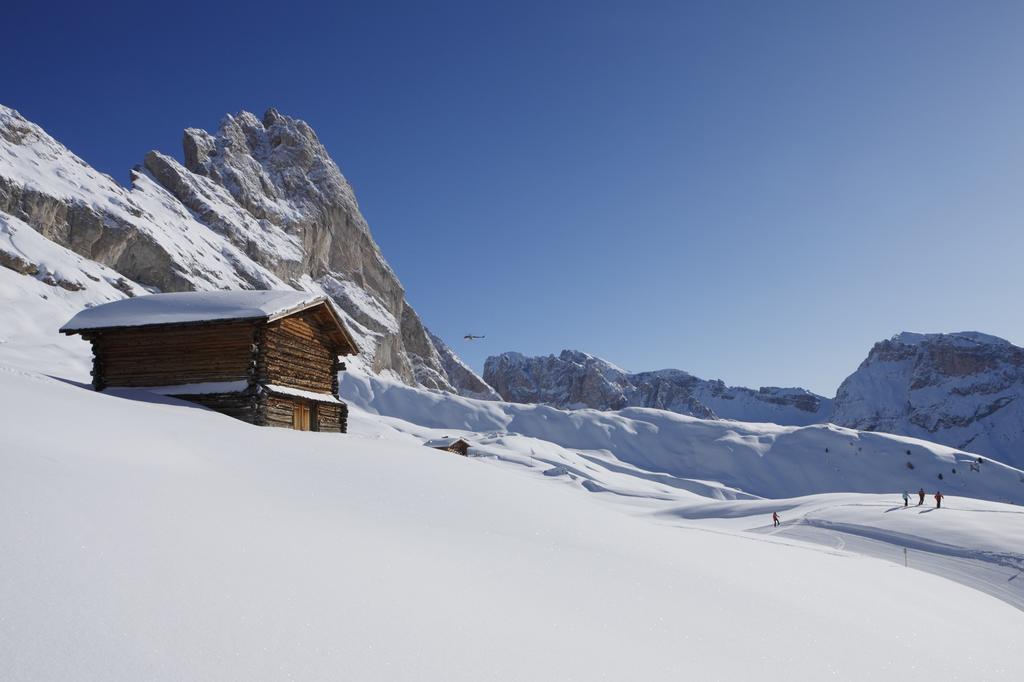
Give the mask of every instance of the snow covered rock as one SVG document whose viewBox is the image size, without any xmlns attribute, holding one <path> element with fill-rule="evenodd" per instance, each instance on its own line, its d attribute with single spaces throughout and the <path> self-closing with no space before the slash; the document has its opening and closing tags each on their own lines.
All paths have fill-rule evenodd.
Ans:
<svg viewBox="0 0 1024 682">
<path fill-rule="evenodd" d="M 539 403 L 566 408 L 587 407 L 604 410 L 620 410 L 627 407 L 647 407 L 667 410 L 701 418 L 720 418 L 791 425 L 804 425 L 826 421 L 831 407 L 831 400 L 799 388 L 763 387 L 756 391 L 748 388 L 727 386 L 720 380 L 704 380 L 680 370 L 670 369 L 637 373 L 630 373 L 600 358 L 579 351 L 563 350 L 559 356 L 528 357 L 512 352 L 487 358 L 483 377 L 505 400 L 522 403 Z"/>
<path fill-rule="evenodd" d="M 971 452 L 984 454 L 1018 467 L 1024 465 L 1024 349 L 996 337 L 976 332 L 944 334 L 921 334 L 904 332 L 874 345 L 864 363 L 839 386 L 831 420 L 837 424 L 859 429 L 897 433 L 926 439 Z"/>
<path fill-rule="evenodd" d="M 91 347 L 80 340 L 58 334 L 58 328 L 81 309 L 148 293 L 144 288 L 111 269 L 88 259 L 46 238 L 18 218 L 0 212 L 0 344 L 0 357 L 6 362 L 88 382 L 91 363 Z"/>
<path fill-rule="evenodd" d="M 154 150 L 132 172 L 130 189 L 97 171 L 15 110 L 0 105 L 0 214 L 22 221 L 59 246 L 112 269 L 129 281 L 144 285 L 138 293 L 228 289 L 297 289 L 330 296 L 343 312 L 371 369 L 438 390 L 480 395 L 483 382 L 459 361 L 456 379 L 450 378 L 437 348 L 418 316 L 405 299 L 404 289 L 376 245 L 350 186 L 308 124 L 270 109 L 261 119 L 248 112 L 226 116 L 215 134 L 191 128 L 184 132 L 184 163 Z M 33 277 L 33 263 L 7 251 L 0 255 L 0 266 Z"/>
</svg>

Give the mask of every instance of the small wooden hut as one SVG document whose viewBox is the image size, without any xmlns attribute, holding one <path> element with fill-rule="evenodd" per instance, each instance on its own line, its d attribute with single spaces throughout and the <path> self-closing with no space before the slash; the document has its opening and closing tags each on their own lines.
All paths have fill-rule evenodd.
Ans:
<svg viewBox="0 0 1024 682">
<path fill-rule="evenodd" d="M 115 387 L 143 389 L 193 402 L 252 424 L 316 431 L 346 432 L 348 409 L 338 396 L 338 372 L 345 368 L 339 356 L 358 354 L 358 349 L 332 303 L 322 296 L 292 291 L 228 291 L 155 294 L 118 301 L 82 310 L 59 331 L 67 335 L 78 334 L 93 344 L 93 387 L 99 391 Z"/>
<path fill-rule="evenodd" d="M 432 448 L 450 452 L 464 456 L 468 456 L 468 450 L 471 444 L 464 439 L 459 437 L 445 437 L 427 441 L 424 445 Z"/>
</svg>

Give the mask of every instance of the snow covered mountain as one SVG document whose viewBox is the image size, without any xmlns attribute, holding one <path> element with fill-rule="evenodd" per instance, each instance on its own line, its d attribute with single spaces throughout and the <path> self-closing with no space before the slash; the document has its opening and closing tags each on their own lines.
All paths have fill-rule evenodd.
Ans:
<svg viewBox="0 0 1024 682">
<path fill-rule="evenodd" d="M 25 282 L 9 283 L 4 299 L 7 307 L 48 319 L 38 340 L 45 344 L 69 309 L 148 292 L 248 288 L 295 288 L 328 295 L 341 307 L 369 365 L 377 372 L 389 372 L 406 383 L 477 396 L 487 391 L 483 382 L 462 363 L 445 360 L 408 301 L 402 286 L 376 245 L 350 186 L 308 124 L 269 109 L 261 119 L 248 112 L 225 116 L 216 134 L 192 128 L 184 132 L 184 163 L 154 150 L 132 172 L 130 189 L 97 171 L 15 110 L 0 105 L 0 262 L 1 270 L 48 285 L 54 296 Z M 25 343 L 26 322 L 13 337 Z M 47 245 L 28 233 L 29 228 L 51 242 Z M 445 366 L 458 368 L 451 377 Z"/>
<path fill-rule="evenodd" d="M 537 403 L 568 408 L 588 407 L 603 410 L 618 410 L 628 407 L 647 407 L 667 410 L 701 418 L 719 418 L 790 425 L 804 425 L 826 421 L 831 410 L 831 400 L 799 388 L 763 387 L 757 390 L 741 387 L 729 387 L 719 380 L 704 380 L 680 370 L 670 369 L 637 373 L 630 373 L 598 357 L 574 350 L 563 350 L 558 356 L 528 357 L 512 352 L 490 357 L 485 362 L 484 378 L 505 400 L 521 403 Z"/>
<path fill-rule="evenodd" d="M 996 337 L 976 332 L 945 334 L 921 334 L 905 332 L 874 345 L 865 361 L 838 387 L 831 422 L 858 429 L 903 434 L 942 443 L 956 448 L 987 455 L 1018 467 L 1024 466 L 1024 349 Z"/>
</svg>

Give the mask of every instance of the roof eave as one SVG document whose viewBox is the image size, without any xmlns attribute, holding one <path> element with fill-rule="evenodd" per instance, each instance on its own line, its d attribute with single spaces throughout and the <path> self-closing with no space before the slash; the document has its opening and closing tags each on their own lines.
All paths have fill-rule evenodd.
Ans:
<svg viewBox="0 0 1024 682">
<path fill-rule="evenodd" d="M 329 299 L 325 297 L 320 297 L 320 301 L 316 304 L 323 303 L 349 347 L 351 348 L 352 352 L 346 355 L 356 355 L 360 354 L 359 347 L 355 342 L 337 311 L 333 302 Z"/>
<path fill-rule="evenodd" d="M 264 316 L 256 316 L 252 317 L 224 318 L 175 322 L 165 322 L 136 325 L 121 325 L 97 327 L 81 327 L 77 328 L 63 327 L 58 330 L 60 334 L 71 335 L 118 330 L 130 330 L 147 329 L 163 327 L 198 326 L 217 324 L 246 323 L 264 322 L 268 318 Z"/>
</svg>

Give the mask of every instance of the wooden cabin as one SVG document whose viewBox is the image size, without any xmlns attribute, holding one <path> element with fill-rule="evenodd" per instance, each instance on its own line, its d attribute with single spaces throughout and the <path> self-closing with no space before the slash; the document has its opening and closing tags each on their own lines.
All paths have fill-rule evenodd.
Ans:
<svg viewBox="0 0 1024 682">
<path fill-rule="evenodd" d="M 359 350 L 331 302 L 324 297 L 292 291 L 228 291 L 155 294 L 122 300 L 82 310 L 59 331 L 67 335 L 79 334 L 93 345 L 93 387 L 99 391 L 116 387 L 143 389 L 193 402 L 252 424 L 309 431 L 346 432 L 348 409 L 338 396 L 338 372 L 345 368 L 340 356 L 357 354 Z"/>
<path fill-rule="evenodd" d="M 470 446 L 469 442 L 462 438 L 456 437 L 444 437 L 427 441 L 424 445 L 432 448 L 450 452 L 464 456 L 468 456 L 468 451 Z"/>
</svg>

